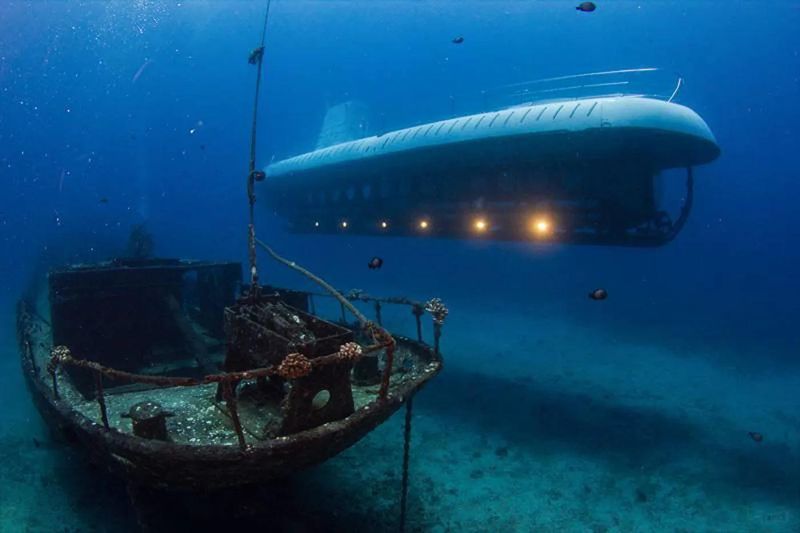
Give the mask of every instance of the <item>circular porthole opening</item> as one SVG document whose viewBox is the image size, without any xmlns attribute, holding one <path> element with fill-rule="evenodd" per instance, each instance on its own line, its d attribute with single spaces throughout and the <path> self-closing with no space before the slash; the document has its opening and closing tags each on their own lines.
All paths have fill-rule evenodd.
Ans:
<svg viewBox="0 0 800 533">
<path fill-rule="evenodd" d="M 315 411 L 323 408 L 329 403 L 330 399 L 330 394 L 328 390 L 323 389 L 317 393 L 314 397 L 312 401 L 312 407 Z"/>
</svg>

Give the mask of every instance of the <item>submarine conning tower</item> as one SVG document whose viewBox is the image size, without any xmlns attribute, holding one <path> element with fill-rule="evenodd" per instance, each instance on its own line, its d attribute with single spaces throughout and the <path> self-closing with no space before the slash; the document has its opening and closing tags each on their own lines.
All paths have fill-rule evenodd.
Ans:
<svg viewBox="0 0 800 533">
<path fill-rule="evenodd" d="M 287 220 L 290 231 L 303 232 L 540 241 L 608 245 L 655 246 L 669 242 L 680 231 L 691 209 L 693 193 L 692 167 L 712 162 L 721 152 L 711 131 L 702 118 L 688 107 L 651 97 L 617 95 L 531 103 L 447 119 L 335 144 L 280 161 L 266 167 L 265 199 L 276 212 Z M 675 168 L 686 169 L 686 191 L 679 215 L 673 220 L 659 201 L 656 180 L 662 171 Z"/>
</svg>

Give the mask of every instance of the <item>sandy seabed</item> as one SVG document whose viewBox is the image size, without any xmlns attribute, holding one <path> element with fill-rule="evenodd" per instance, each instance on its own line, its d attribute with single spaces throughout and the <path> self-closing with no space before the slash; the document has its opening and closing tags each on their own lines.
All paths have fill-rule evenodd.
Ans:
<svg viewBox="0 0 800 533">
<path fill-rule="evenodd" d="M 444 335 L 445 371 L 415 398 L 410 473 L 408 531 L 677 532 L 800 531 L 800 373 L 755 373 L 705 353 L 673 353 L 656 344 L 633 343 L 567 321 L 462 309 L 451 315 Z M 29 399 L 20 374 L 11 316 L 0 328 L 0 452 L 0 531 L 135 531 L 139 528 L 122 484 L 89 467 L 79 454 L 51 440 Z M 338 457 L 258 496 L 242 516 L 267 512 L 273 531 L 384 531 L 398 528 L 403 412 Z M 750 430 L 764 434 L 761 444 L 749 437 Z"/>
</svg>

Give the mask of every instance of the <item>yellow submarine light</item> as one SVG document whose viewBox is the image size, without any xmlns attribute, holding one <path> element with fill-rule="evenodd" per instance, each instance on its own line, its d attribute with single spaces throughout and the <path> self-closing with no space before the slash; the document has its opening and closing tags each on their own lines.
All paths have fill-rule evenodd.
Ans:
<svg viewBox="0 0 800 533">
<path fill-rule="evenodd" d="M 430 226 L 430 222 L 426 219 L 421 219 L 418 223 L 418 228 L 423 231 L 428 229 Z"/>
<path fill-rule="evenodd" d="M 345 220 L 341 222 L 341 226 L 344 230 L 345 229 L 348 227 L 348 222 Z"/>
<path fill-rule="evenodd" d="M 553 222 L 550 217 L 543 215 L 536 215 L 531 218 L 529 224 L 529 229 L 536 237 L 540 237 L 542 238 L 551 236 L 553 233 Z"/>
<path fill-rule="evenodd" d="M 384 220 L 379 223 L 381 224 L 379 224 L 382 229 L 387 229 L 388 227 L 388 222 Z"/>
<path fill-rule="evenodd" d="M 489 227 L 488 221 L 484 218 L 480 217 L 474 220 L 473 225 L 473 229 L 478 233 L 484 233 Z"/>
</svg>

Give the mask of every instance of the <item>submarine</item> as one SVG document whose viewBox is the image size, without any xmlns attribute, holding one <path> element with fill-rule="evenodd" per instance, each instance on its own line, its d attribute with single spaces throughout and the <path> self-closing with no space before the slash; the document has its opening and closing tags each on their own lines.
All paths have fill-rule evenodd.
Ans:
<svg viewBox="0 0 800 533">
<path fill-rule="evenodd" d="M 673 101 L 674 94 L 668 99 L 636 94 L 619 94 L 529 102 L 492 111 L 470 114 L 322 146 L 312 151 L 270 164 L 264 171 L 263 187 L 265 200 L 293 232 L 483 239 L 631 246 L 660 246 L 672 240 L 685 224 L 693 203 L 693 168 L 714 161 L 721 151 L 708 125 L 694 110 Z M 658 178 L 669 169 L 686 169 L 686 190 L 675 218 L 660 199 Z M 340 117 L 348 114 L 348 108 L 339 108 Z"/>
</svg>

